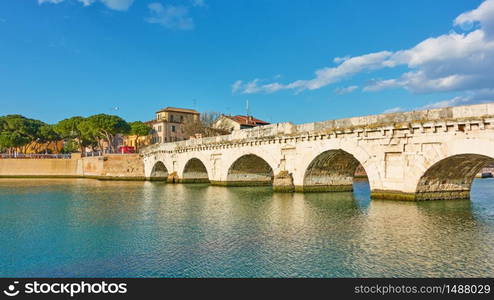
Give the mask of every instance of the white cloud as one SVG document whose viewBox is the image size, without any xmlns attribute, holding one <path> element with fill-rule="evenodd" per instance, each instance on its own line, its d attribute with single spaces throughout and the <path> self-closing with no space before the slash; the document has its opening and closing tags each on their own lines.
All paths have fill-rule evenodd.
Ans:
<svg viewBox="0 0 494 300">
<path fill-rule="evenodd" d="M 363 91 L 377 91 L 388 88 L 393 87 L 400 86 L 400 82 L 399 82 L 395 79 L 382 80 L 378 79 L 373 79 L 372 81 L 371 79 L 363 89 Z"/>
<path fill-rule="evenodd" d="M 393 108 L 388 109 L 382 112 L 385 114 L 388 113 L 395 113 L 405 111 L 400 107 L 395 107 Z"/>
<path fill-rule="evenodd" d="M 150 23 L 159 24 L 166 28 L 173 29 L 185 30 L 189 30 L 194 29 L 194 22 L 192 18 L 189 13 L 189 9 L 184 6 L 163 5 L 160 3 L 149 3 L 148 8 L 152 16 L 145 20 Z"/>
<path fill-rule="evenodd" d="M 408 70 L 396 78 L 376 79 L 369 81 L 362 90 L 369 92 L 392 88 L 404 88 L 413 93 L 426 93 L 459 91 L 463 92 L 480 90 L 494 87 L 494 0 L 486 0 L 476 9 L 460 14 L 454 21 L 454 25 L 460 25 L 462 29 L 468 29 L 468 32 L 458 33 L 454 31 L 439 36 L 426 39 L 413 47 L 395 52 L 383 51 L 352 57 L 337 57 L 333 59 L 337 66 L 323 68 L 315 72 L 315 78 L 308 80 L 298 80 L 288 84 L 276 83 L 268 83 L 260 84 L 259 79 L 248 82 L 237 88 L 237 92 L 246 93 L 267 93 L 282 90 L 292 89 L 297 92 L 318 89 L 342 80 L 359 73 L 400 66 L 406 66 Z M 468 101 L 473 101 L 471 95 Z"/>
<path fill-rule="evenodd" d="M 489 102 L 494 99 L 494 88 L 487 88 L 483 89 L 468 91 L 463 95 L 454 97 L 450 99 L 440 101 L 423 106 L 418 109 L 430 109 L 446 107 L 459 105 L 480 103 Z"/>
<path fill-rule="evenodd" d="M 427 109 L 431 109 L 440 108 L 458 105 L 461 105 L 469 102 L 469 101 L 468 97 L 458 96 L 451 99 L 441 101 L 430 104 L 424 106 L 419 108 L 420 110 Z"/>
<path fill-rule="evenodd" d="M 84 5 L 82 6 L 89 6 L 98 1 L 102 3 L 108 7 L 109 8 L 114 10 L 125 11 L 133 4 L 134 0 L 76 0 Z M 57 4 L 62 2 L 66 0 L 37 0 L 40 5 L 44 3 L 48 3 Z"/>
<path fill-rule="evenodd" d="M 339 81 L 357 73 L 367 70 L 373 70 L 387 67 L 386 61 L 392 54 L 392 52 L 386 51 L 379 52 L 348 58 L 338 58 L 334 61 L 341 64 L 335 67 L 329 67 L 317 70 L 313 79 L 307 80 L 298 80 L 288 84 L 272 83 L 262 85 L 258 85 L 259 79 L 254 80 L 245 84 L 242 93 L 275 92 L 281 90 L 290 89 L 294 89 L 298 92 L 305 90 L 314 90 Z"/>
<path fill-rule="evenodd" d="M 49 3 L 57 4 L 62 2 L 65 0 L 38 0 L 38 4 Z"/>
<path fill-rule="evenodd" d="M 192 0 L 192 6 L 197 7 L 204 7 L 206 4 L 204 0 Z"/>
<path fill-rule="evenodd" d="M 411 49 L 396 52 L 386 63 L 392 65 L 406 65 L 411 69 L 398 78 L 383 80 L 376 80 L 367 85 L 363 90 L 368 91 L 378 91 L 386 88 L 403 87 L 415 93 L 424 93 L 457 91 L 492 87 L 494 83 L 494 39 L 489 39 L 481 28 L 467 34 L 452 33 L 435 38 L 427 39 Z"/>
<path fill-rule="evenodd" d="M 358 86 L 354 85 L 346 87 L 340 87 L 335 89 L 335 92 L 340 95 L 351 93 L 358 89 Z"/>
<path fill-rule="evenodd" d="M 454 20 L 454 25 L 463 25 L 467 24 L 467 28 L 471 27 L 471 23 L 477 22 L 481 23 L 484 31 L 490 35 L 494 34 L 494 1 L 488 0 L 480 4 L 478 8 L 461 14 Z"/>
<path fill-rule="evenodd" d="M 242 82 L 243 84 L 242 80 L 238 80 L 232 84 L 232 93 L 235 93 L 239 91 L 242 87 Z"/>
<path fill-rule="evenodd" d="M 103 3 L 108 7 L 114 10 L 125 11 L 133 4 L 134 0 L 99 0 Z"/>
<path fill-rule="evenodd" d="M 89 6 L 95 2 L 97 0 L 77 0 L 82 3 L 83 3 L 83 6 Z"/>
</svg>

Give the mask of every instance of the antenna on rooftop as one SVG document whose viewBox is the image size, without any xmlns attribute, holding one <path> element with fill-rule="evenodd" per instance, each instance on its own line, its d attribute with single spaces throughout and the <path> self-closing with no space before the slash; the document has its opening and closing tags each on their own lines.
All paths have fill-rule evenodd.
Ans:
<svg viewBox="0 0 494 300">
<path fill-rule="evenodd" d="M 250 116 L 249 104 L 249 100 L 246 100 L 246 112 L 247 116 Z"/>
<path fill-rule="evenodd" d="M 194 98 L 193 101 L 193 109 L 196 109 L 197 100 Z"/>
</svg>

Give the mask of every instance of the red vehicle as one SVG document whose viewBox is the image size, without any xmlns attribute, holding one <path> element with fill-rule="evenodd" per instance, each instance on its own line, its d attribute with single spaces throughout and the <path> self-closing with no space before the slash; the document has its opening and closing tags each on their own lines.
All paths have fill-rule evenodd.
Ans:
<svg viewBox="0 0 494 300">
<path fill-rule="evenodd" d="M 134 153 L 136 152 L 134 147 L 130 146 L 121 146 L 118 148 L 118 152 L 123 154 L 130 153 Z"/>
</svg>

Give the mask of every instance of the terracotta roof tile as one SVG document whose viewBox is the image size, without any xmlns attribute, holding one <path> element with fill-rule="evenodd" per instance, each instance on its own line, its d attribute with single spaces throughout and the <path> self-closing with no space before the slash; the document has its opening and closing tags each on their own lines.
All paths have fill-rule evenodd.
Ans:
<svg viewBox="0 0 494 300">
<path fill-rule="evenodd" d="M 251 116 L 239 115 L 235 115 L 237 116 L 224 116 L 242 125 L 253 126 L 268 125 L 269 123 L 255 118 Z"/>
<path fill-rule="evenodd" d="M 172 107 L 167 107 L 158 111 L 158 112 L 169 111 L 180 112 L 189 113 L 198 114 L 200 113 L 193 109 L 180 108 Z"/>
</svg>

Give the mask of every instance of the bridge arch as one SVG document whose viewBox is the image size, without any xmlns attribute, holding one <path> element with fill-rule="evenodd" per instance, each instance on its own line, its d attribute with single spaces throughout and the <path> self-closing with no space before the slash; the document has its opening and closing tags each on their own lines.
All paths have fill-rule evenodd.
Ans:
<svg viewBox="0 0 494 300">
<path fill-rule="evenodd" d="M 168 170 L 165 165 L 162 161 L 158 161 L 156 162 L 155 162 L 152 168 L 150 175 L 150 179 L 153 180 L 160 180 L 165 181 L 167 178 L 169 174 Z"/>
<path fill-rule="evenodd" d="M 207 169 L 204 163 L 199 159 L 194 157 L 188 160 L 183 169 L 181 182 L 186 183 L 202 183 L 209 182 L 209 178 Z"/>
<path fill-rule="evenodd" d="M 435 163 L 429 168 L 425 172 L 420 178 L 417 185 L 415 200 L 422 200 L 451 199 L 470 199 L 470 194 L 471 186 L 476 175 L 480 172 L 482 168 L 490 164 L 494 163 L 494 157 L 477 154 L 468 153 L 449 156 Z"/>
<path fill-rule="evenodd" d="M 353 191 L 353 182 L 357 168 L 360 171 L 361 175 L 367 177 L 367 173 L 364 166 L 361 163 L 355 156 L 344 150 L 340 149 L 330 149 L 322 152 L 312 159 L 306 167 L 303 177 L 303 185 L 296 187 L 296 191 L 311 192 Z"/>
<path fill-rule="evenodd" d="M 245 154 L 239 157 L 229 166 L 226 179 L 226 185 L 243 186 L 271 185 L 274 177 L 274 172 L 272 166 L 264 159 L 257 155 L 248 153 L 250 154 Z"/>
<path fill-rule="evenodd" d="M 442 144 L 441 147 L 426 151 L 423 156 L 424 160 L 415 163 L 410 175 L 415 175 L 413 190 L 415 200 L 463 199 L 469 199 L 471 187 L 476 174 L 478 174 L 482 168 L 490 164 L 494 163 L 494 142 L 483 139 L 461 139 Z"/>
</svg>

